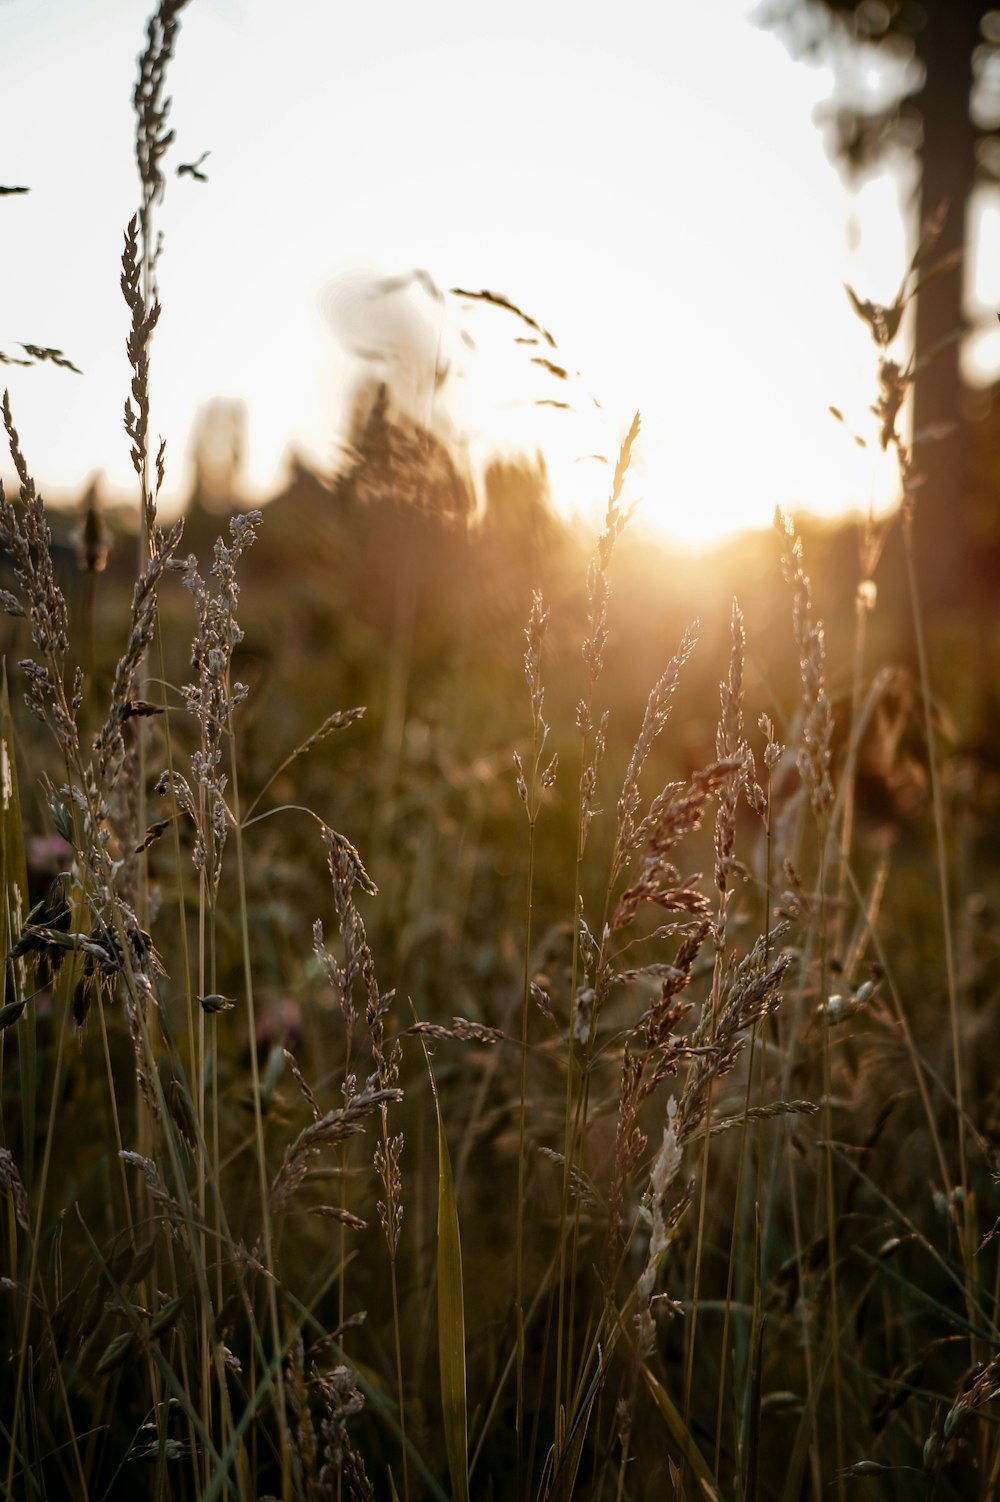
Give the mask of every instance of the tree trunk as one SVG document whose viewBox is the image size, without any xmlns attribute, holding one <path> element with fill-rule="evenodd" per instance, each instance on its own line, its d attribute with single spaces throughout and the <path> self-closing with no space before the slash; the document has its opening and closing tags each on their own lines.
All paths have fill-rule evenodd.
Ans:
<svg viewBox="0 0 1000 1502">
<path fill-rule="evenodd" d="M 960 601 L 971 582 L 969 537 L 967 455 L 958 336 L 965 326 L 963 307 L 964 265 L 934 277 L 918 294 L 916 305 L 916 362 L 919 368 L 914 387 L 915 465 L 921 476 L 914 519 L 914 537 L 922 597 L 929 605 L 946 606 Z M 980 40 L 980 21 L 987 8 L 980 0 L 932 0 L 926 7 L 927 20 L 916 39 L 919 57 L 926 71 L 926 80 L 917 100 L 923 120 L 920 190 L 921 219 L 925 222 L 947 203 L 946 217 L 929 264 L 967 246 L 966 223 L 975 173 L 975 130 L 970 114 L 974 51 Z M 942 430 L 943 436 L 924 436 L 928 430 Z"/>
</svg>

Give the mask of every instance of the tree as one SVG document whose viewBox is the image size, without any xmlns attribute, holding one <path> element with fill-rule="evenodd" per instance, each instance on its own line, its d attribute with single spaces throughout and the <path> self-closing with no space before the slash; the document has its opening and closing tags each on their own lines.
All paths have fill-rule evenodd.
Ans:
<svg viewBox="0 0 1000 1502">
<path fill-rule="evenodd" d="M 356 459 L 349 477 L 357 499 L 370 504 L 386 503 L 443 520 L 466 522 L 472 514 L 475 498 L 443 442 L 421 424 L 395 408 L 388 384 L 382 381 L 373 389 L 360 388 L 355 397 L 350 448 Z"/>
<path fill-rule="evenodd" d="M 915 527 L 917 553 L 926 594 L 938 604 L 959 601 L 970 579 L 966 409 L 959 359 L 961 336 L 966 329 L 960 264 L 969 247 L 969 205 L 977 183 L 1000 177 L 1000 12 L 977 0 L 766 0 L 755 17 L 759 23 L 778 32 L 796 56 L 811 56 L 833 65 L 836 83 L 833 104 L 826 116 L 834 153 L 848 173 L 856 174 L 903 152 L 916 164 L 916 225 L 925 224 L 943 211 L 934 259 L 949 270 L 924 281 L 916 297 L 913 423 L 915 458 L 922 482 Z"/>
<path fill-rule="evenodd" d="M 215 398 L 202 406 L 198 414 L 191 443 L 193 466 L 193 492 L 190 504 L 203 506 L 210 512 L 218 513 L 233 506 L 242 484 L 246 446 L 247 414 L 244 403 L 224 398 Z"/>
</svg>

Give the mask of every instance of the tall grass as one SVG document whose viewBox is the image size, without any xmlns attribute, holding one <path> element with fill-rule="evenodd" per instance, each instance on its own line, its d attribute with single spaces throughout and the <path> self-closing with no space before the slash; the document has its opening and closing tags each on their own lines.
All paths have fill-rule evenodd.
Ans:
<svg viewBox="0 0 1000 1502">
<path fill-rule="evenodd" d="M 166 452 L 150 453 L 150 371 L 159 312 L 154 218 L 171 138 L 165 84 L 184 6 L 163 0 L 149 24 L 135 95 L 140 201 L 123 249 L 131 391 L 125 420 L 138 486 L 137 565 L 130 606 L 104 574 L 90 523 L 85 600 L 74 606 L 6 396 L 2 410 L 19 496 L 0 500 L 11 661 L 0 686 L 2 940 L 0 1186 L 5 1224 L 0 1442 L 3 1497 L 306 1498 L 824 1498 L 830 1495 L 995 1497 L 1000 1482 L 995 1123 L 967 1040 L 990 1037 L 997 997 L 986 927 L 960 970 L 953 879 L 995 902 L 996 871 L 950 839 L 965 783 L 950 780 L 910 534 L 919 514 L 912 461 L 896 422 L 909 378 L 892 354 L 904 310 L 854 302 L 874 334 L 876 404 L 905 489 L 897 535 L 869 521 L 839 636 L 819 620 L 844 579 L 815 579 L 794 522 L 781 518 L 766 591 L 743 600 L 664 639 L 641 595 L 681 593 L 682 576 L 638 567 L 622 498 L 639 419 L 623 439 L 603 527 L 590 556 L 566 541 L 534 581 L 490 524 L 472 535 L 371 502 L 344 525 L 360 571 L 367 527 L 378 529 L 378 568 L 396 541 L 407 623 L 382 651 L 375 588 L 362 603 L 326 586 L 323 651 L 278 639 L 273 599 L 240 590 L 268 541 L 268 515 L 236 513 L 202 565 L 158 515 Z M 870 665 L 880 559 L 902 548 L 916 667 Z M 448 689 L 424 693 L 464 573 L 461 732 L 447 720 Z M 392 733 L 316 698 L 338 676 L 390 702 Z M 644 704 L 628 659 L 658 655 Z M 354 830 L 370 830 L 380 863 L 369 875 Z M 924 797 L 903 808 L 903 773 Z M 527 623 L 522 684 L 514 642 Z"/>
</svg>

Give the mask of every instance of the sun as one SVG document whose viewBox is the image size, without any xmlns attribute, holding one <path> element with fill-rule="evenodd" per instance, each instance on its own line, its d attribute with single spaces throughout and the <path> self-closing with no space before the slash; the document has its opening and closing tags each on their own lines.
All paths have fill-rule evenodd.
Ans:
<svg viewBox="0 0 1000 1502">
<path fill-rule="evenodd" d="M 714 414 L 706 412 L 696 381 L 686 392 L 681 381 L 664 380 L 662 368 L 632 371 L 628 382 L 597 399 L 580 377 L 562 382 L 557 393 L 539 397 L 535 385 L 519 396 L 513 394 L 516 371 L 494 366 L 471 387 L 463 419 L 476 434 L 480 454 L 497 445 L 507 452 L 540 453 L 545 460 L 554 508 L 567 520 L 596 529 L 603 520 L 621 443 L 637 410 L 641 423 L 623 490 L 623 506 L 633 509 L 633 527 L 676 549 L 700 552 L 743 532 L 769 528 L 777 505 L 784 511 L 826 517 L 888 512 L 898 503 L 898 477 L 892 457 L 881 453 L 862 378 L 851 373 L 836 383 L 844 414 L 835 418 L 820 383 L 783 424 L 753 401 L 719 400 Z M 763 390 L 782 391 L 780 371 L 762 363 L 757 373 Z"/>
<path fill-rule="evenodd" d="M 624 488 L 623 505 L 635 508 L 635 526 L 677 547 L 699 551 L 735 534 L 769 526 L 776 508 L 825 516 L 887 511 L 897 501 L 898 483 L 893 464 L 880 454 L 870 397 L 875 368 L 866 335 L 841 292 L 803 345 L 802 332 L 783 324 L 772 301 L 748 308 L 729 339 L 696 335 L 704 309 L 650 298 L 643 335 L 610 345 L 583 327 L 557 339 L 538 309 L 522 307 L 503 291 L 473 287 L 442 287 L 423 269 L 393 275 L 351 274 L 330 288 L 325 307 L 341 347 L 366 378 L 386 382 L 397 405 L 451 448 L 480 494 L 485 470 L 494 457 L 544 458 L 552 503 L 563 518 L 596 529 L 603 518 L 622 441 L 637 410 L 642 423 Z"/>
</svg>

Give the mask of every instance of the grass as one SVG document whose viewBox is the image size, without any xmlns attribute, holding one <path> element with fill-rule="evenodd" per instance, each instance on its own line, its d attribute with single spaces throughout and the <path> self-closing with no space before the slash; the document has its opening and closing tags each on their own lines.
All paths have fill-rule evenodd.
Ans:
<svg viewBox="0 0 1000 1502">
<path fill-rule="evenodd" d="M 638 420 L 624 437 L 601 534 L 591 546 L 551 523 L 526 472 L 495 472 L 498 491 L 521 502 L 471 528 L 434 513 L 433 466 L 394 477 L 391 460 L 311 514 L 295 548 L 267 513 L 235 513 L 201 564 L 158 516 L 165 452 L 150 453 L 149 372 L 157 319 L 155 216 L 170 139 L 165 84 L 183 6 L 163 1 L 149 24 L 135 97 L 140 195 L 122 255 L 132 389 L 125 422 L 138 486 L 135 569 L 124 568 L 91 511 L 81 534 L 82 585 L 65 569 L 5 398 L 3 415 L 19 496 L 0 501 L 0 541 L 9 564 L 0 723 L 4 989 L 0 1014 L 0 1202 L 5 1238 L 0 1428 L 3 1498 L 658 1498 L 995 1497 L 1000 1485 L 995 1082 L 989 1047 L 997 1001 L 996 795 L 987 758 L 957 751 L 996 733 L 990 678 L 941 648 L 921 606 L 911 543 L 920 503 L 898 419 L 907 380 L 892 351 L 902 312 L 853 300 L 874 335 L 873 390 L 905 496 L 898 522 L 860 528 L 857 565 L 810 560 L 840 543 L 784 520 L 733 598 L 726 560 L 655 572 L 621 502 Z M 962 703 L 967 727 L 950 734 L 939 682 Z"/>
</svg>

